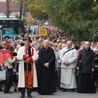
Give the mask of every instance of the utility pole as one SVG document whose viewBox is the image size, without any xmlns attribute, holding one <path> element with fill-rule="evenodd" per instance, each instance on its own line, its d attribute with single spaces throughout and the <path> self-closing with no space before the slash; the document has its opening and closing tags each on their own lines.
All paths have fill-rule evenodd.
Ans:
<svg viewBox="0 0 98 98">
<path fill-rule="evenodd" d="M 20 3 L 20 20 L 22 17 L 22 7 L 23 3 L 21 1 Z"/>
<path fill-rule="evenodd" d="M 6 0 L 7 12 L 7 18 L 9 18 L 9 0 Z"/>
</svg>

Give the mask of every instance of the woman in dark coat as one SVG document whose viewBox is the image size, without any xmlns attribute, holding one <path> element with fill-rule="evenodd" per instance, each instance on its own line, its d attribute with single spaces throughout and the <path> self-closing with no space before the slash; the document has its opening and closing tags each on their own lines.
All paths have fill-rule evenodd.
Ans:
<svg viewBox="0 0 98 98">
<path fill-rule="evenodd" d="M 46 94 L 44 95 L 49 94 L 54 94 L 52 93 L 56 92 L 56 88 L 55 77 L 55 55 L 53 49 L 49 47 L 49 42 L 50 41 L 46 40 L 44 42 L 44 46 L 41 50 L 40 48 L 39 54 L 39 58 L 38 63 L 39 61 L 39 68 L 40 66 L 39 70 L 38 83 L 38 93 L 41 94 Z"/>
<path fill-rule="evenodd" d="M 77 69 L 79 72 L 78 83 L 77 88 L 77 92 L 80 93 L 96 93 L 96 91 L 93 79 L 93 76 L 95 64 L 94 60 L 95 62 L 95 57 L 94 59 L 95 54 L 94 54 L 93 50 L 90 49 L 90 42 L 87 41 L 86 43 L 85 41 L 85 45 L 84 49 L 81 50 L 79 56 L 78 55 L 77 65 Z"/>
</svg>

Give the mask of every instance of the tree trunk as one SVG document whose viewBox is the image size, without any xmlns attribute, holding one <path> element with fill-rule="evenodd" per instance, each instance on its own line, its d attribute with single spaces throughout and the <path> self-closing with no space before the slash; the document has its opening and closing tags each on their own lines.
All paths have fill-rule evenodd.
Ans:
<svg viewBox="0 0 98 98">
<path fill-rule="evenodd" d="M 9 18 L 9 0 L 6 0 L 7 10 L 7 18 Z"/>
<path fill-rule="evenodd" d="M 24 5 L 23 9 L 24 7 L 23 12 L 23 16 L 25 16 L 27 10 L 27 6 L 26 1 L 28 0 L 24 0 Z"/>
<path fill-rule="evenodd" d="M 20 20 L 22 17 L 22 2 L 20 2 Z"/>
</svg>

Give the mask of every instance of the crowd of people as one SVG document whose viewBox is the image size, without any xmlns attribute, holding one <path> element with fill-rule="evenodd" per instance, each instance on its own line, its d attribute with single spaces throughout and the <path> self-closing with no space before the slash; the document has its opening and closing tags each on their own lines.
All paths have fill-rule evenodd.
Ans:
<svg viewBox="0 0 98 98">
<path fill-rule="evenodd" d="M 25 89 L 27 89 L 27 92 L 28 98 L 32 98 L 31 92 L 32 92 L 35 88 L 38 93 L 38 94 L 45 95 L 49 95 L 55 93 L 58 89 L 64 91 L 62 92 L 69 91 L 81 93 L 96 93 L 96 89 L 98 82 L 98 74 L 97 76 L 98 68 L 98 42 L 95 43 L 87 41 L 84 41 L 80 43 L 76 42 L 72 42 L 72 41 L 67 39 L 65 38 L 67 37 L 62 34 L 60 36 L 59 32 L 57 35 L 47 37 L 29 36 L 28 35 L 28 34 L 23 35 L 19 35 L 16 39 L 11 38 L 0 41 L 0 71 L 5 70 L 6 70 L 6 80 L 2 81 L 0 81 L 0 86 L 2 91 L 3 89 L 4 94 L 13 94 L 10 90 L 12 85 L 14 86 L 14 92 L 20 91 L 22 93 L 21 94 L 20 98 L 24 98 L 25 96 Z M 3 83 L 3 88 L 2 86 Z"/>
</svg>

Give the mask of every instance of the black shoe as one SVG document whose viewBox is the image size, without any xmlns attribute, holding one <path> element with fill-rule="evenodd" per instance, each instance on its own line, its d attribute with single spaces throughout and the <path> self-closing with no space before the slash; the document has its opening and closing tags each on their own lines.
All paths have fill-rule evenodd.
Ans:
<svg viewBox="0 0 98 98">
<path fill-rule="evenodd" d="M 32 98 L 31 93 L 31 89 L 27 89 L 27 92 L 28 98 Z"/>
<path fill-rule="evenodd" d="M 31 94 L 29 97 L 28 95 L 28 98 L 32 98 Z"/>
<path fill-rule="evenodd" d="M 46 95 L 46 93 L 38 93 L 41 95 Z"/>
<path fill-rule="evenodd" d="M 10 91 L 6 92 L 3 93 L 7 94 L 12 94 L 12 92 Z"/>
<path fill-rule="evenodd" d="M 1 89 L 0 87 L 0 91 L 4 91 Z"/>
<path fill-rule="evenodd" d="M 67 90 L 66 89 L 62 89 L 62 92 L 66 92 Z"/>
<path fill-rule="evenodd" d="M 71 89 L 71 92 L 75 92 L 75 89 Z"/>
<path fill-rule="evenodd" d="M 23 96 L 20 96 L 20 98 L 24 98 L 26 96 L 21 95 Z"/>
<path fill-rule="evenodd" d="M 59 87 L 58 90 L 62 90 L 63 89 Z"/>
<path fill-rule="evenodd" d="M 17 92 L 17 89 L 14 89 L 14 92 Z"/>
<path fill-rule="evenodd" d="M 23 88 L 21 89 L 20 90 L 21 94 L 20 98 L 24 98 L 25 96 L 25 89 Z"/>
</svg>

